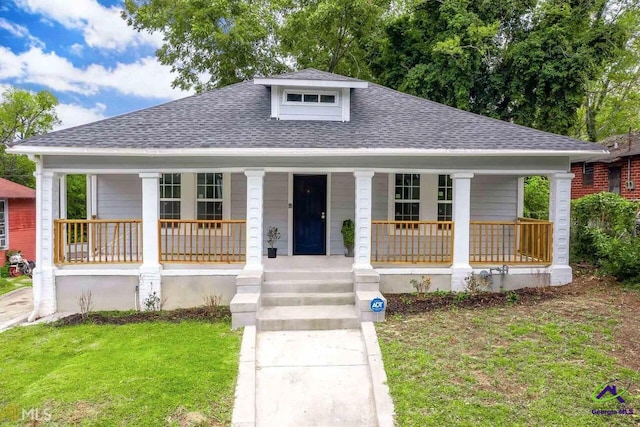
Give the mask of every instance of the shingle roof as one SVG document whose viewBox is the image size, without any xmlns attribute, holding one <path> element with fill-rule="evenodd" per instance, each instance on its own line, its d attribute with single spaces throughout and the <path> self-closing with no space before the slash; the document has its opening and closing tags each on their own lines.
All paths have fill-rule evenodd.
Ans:
<svg viewBox="0 0 640 427">
<path fill-rule="evenodd" d="M 627 134 L 617 135 L 609 137 L 599 142 L 599 144 L 609 150 L 609 154 L 605 154 L 597 157 L 587 162 L 596 162 L 611 163 L 616 162 L 626 157 L 640 155 L 640 132 L 632 132 Z"/>
<path fill-rule="evenodd" d="M 297 79 L 319 80 L 330 81 L 363 81 L 358 79 L 357 79 L 333 73 L 326 72 L 317 70 L 312 68 L 307 69 L 296 72 L 289 73 L 265 77 L 265 78 L 270 79 L 290 79 L 288 80 Z"/>
<path fill-rule="evenodd" d="M 351 89 L 351 122 L 323 121 L 278 121 L 270 118 L 270 88 L 248 81 L 104 120 L 35 137 L 20 143 L 26 146 L 37 146 L 79 148 L 136 148 L 140 149 L 239 148 L 367 148 L 477 150 L 515 150 L 602 151 L 604 147 L 524 127 L 470 113 L 374 84 L 365 89 Z M 328 75 L 313 69 L 291 74 L 289 78 L 311 78 Z M 328 74 L 335 80 L 336 75 Z"/>
<path fill-rule="evenodd" d="M 35 190 L 30 188 L 13 182 L 2 178 L 0 178 L 0 198 L 18 198 L 35 199 L 36 195 Z"/>
</svg>

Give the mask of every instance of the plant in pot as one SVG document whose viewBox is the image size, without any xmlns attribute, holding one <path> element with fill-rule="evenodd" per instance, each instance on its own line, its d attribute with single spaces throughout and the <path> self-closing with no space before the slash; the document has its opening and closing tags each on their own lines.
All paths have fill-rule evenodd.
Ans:
<svg viewBox="0 0 640 427">
<path fill-rule="evenodd" d="M 346 248 L 345 253 L 345 257 L 354 257 L 354 243 L 355 225 L 351 218 L 343 221 L 342 225 L 341 232 L 343 236 L 343 242 Z"/>
<path fill-rule="evenodd" d="M 268 230 L 267 235 L 267 242 L 269 246 L 268 251 L 268 258 L 276 258 L 277 254 L 277 250 L 274 246 L 281 237 L 281 235 L 277 227 L 270 226 Z"/>
</svg>

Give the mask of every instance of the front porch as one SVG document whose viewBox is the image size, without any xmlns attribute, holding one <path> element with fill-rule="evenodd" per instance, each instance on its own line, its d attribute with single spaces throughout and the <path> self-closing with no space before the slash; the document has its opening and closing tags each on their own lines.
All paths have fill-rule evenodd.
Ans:
<svg viewBox="0 0 640 427">
<path fill-rule="evenodd" d="M 276 277 L 326 281 L 329 289 L 333 280 L 350 280 L 355 304 L 360 313 L 370 312 L 367 303 L 381 292 L 413 292 L 410 279 L 431 276 L 434 290 L 462 291 L 470 273 L 508 265 L 510 274 L 500 278 L 500 289 L 516 288 L 541 283 L 563 284 L 568 282 L 567 240 L 553 237 L 566 235 L 569 214 L 561 192 L 552 192 L 550 217 L 557 221 L 541 221 L 522 218 L 522 180 L 518 175 L 419 170 L 378 172 L 371 170 L 286 172 L 255 170 L 238 171 L 172 173 L 172 183 L 180 182 L 180 190 L 168 192 L 161 173 L 87 175 L 89 219 L 66 220 L 64 174 L 41 174 L 51 192 L 51 253 L 40 265 L 53 283 L 52 305 L 69 310 L 82 291 L 90 290 L 96 299 L 96 309 L 140 308 L 145 298 L 155 294 L 171 309 L 202 304 L 203 295 L 216 295 L 224 305 L 239 295 L 255 318 L 261 304 L 261 289 Z M 354 258 L 347 258 L 340 229 L 346 218 L 355 222 Z M 278 258 L 266 259 L 266 230 L 272 226 L 278 227 L 283 237 L 276 243 Z M 313 203 L 320 202 L 314 225 L 303 222 L 314 212 L 300 216 L 299 207 L 310 203 L 304 195 L 309 194 Z M 570 184 L 570 174 L 557 173 L 549 175 L 556 188 Z M 321 197 L 313 197 L 314 188 L 306 187 L 296 196 L 298 183 L 321 182 Z M 208 200 L 204 183 L 212 176 L 215 189 Z M 343 296 L 318 296 L 318 300 L 346 300 Z M 222 218 L 205 219 L 207 213 L 218 215 Z M 303 255 L 317 250 L 318 256 Z"/>
</svg>

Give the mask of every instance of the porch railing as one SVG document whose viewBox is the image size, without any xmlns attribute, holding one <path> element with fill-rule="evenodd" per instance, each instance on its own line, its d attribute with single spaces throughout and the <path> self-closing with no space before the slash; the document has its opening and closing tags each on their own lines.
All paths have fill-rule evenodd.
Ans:
<svg viewBox="0 0 640 427">
<path fill-rule="evenodd" d="M 111 263 L 142 263 L 142 245 L 141 220 L 137 219 L 109 220 L 71 220 L 59 219 L 54 221 L 54 264 Z"/>
<path fill-rule="evenodd" d="M 532 264 L 550 264 L 552 249 L 552 223 L 548 221 L 534 220 L 526 218 L 519 218 L 517 222 L 481 221 L 471 221 L 470 228 L 470 263 Z"/>
<path fill-rule="evenodd" d="M 159 254 L 160 262 L 189 263 L 240 263 L 245 262 L 246 256 L 245 244 L 246 234 L 246 220 L 160 220 L 158 225 L 159 229 Z"/>
<path fill-rule="evenodd" d="M 448 264 L 452 263 L 453 243 L 453 221 L 386 221 L 374 220 L 372 224 L 372 262 L 377 263 L 426 264 Z"/>
</svg>

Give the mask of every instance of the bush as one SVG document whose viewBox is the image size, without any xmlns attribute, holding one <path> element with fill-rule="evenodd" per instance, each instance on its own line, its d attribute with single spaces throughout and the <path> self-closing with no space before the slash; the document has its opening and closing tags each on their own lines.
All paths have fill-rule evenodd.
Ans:
<svg viewBox="0 0 640 427">
<path fill-rule="evenodd" d="M 541 176 L 534 176 L 525 178 L 524 195 L 524 216 L 529 218 L 542 219 L 548 220 L 549 206 L 550 183 L 547 177 Z"/>
<path fill-rule="evenodd" d="M 587 261 L 597 264 L 607 247 L 611 247 L 602 240 L 608 237 L 615 239 L 628 239 L 634 235 L 636 215 L 639 207 L 638 203 L 629 201 L 614 193 L 597 193 L 572 201 L 572 225 L 571 254 L 574 261 Z"/>
</svg>

